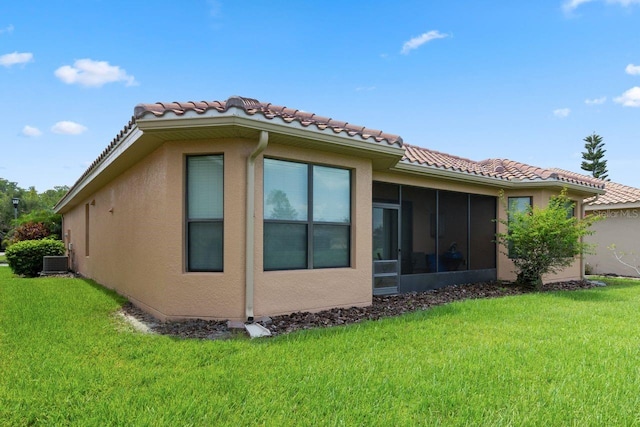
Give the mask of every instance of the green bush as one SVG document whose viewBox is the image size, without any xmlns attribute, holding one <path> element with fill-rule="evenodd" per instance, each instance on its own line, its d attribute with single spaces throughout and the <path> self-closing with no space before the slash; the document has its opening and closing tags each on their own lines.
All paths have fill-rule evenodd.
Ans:
<svg viewBox="0 0 640 427">
<path fill-rule="evenodd" d="M 507 233 L 496 233 L 497 241 L 504 249 L 503 253 L 511 258 L 516 268 L 518 283 L 524 286 L 540 289 L 543 275 L 550 273 L 555 273 L 577 261 L 575 257 L 589 253 L 593 247 L 583 241 L 581 237 L 593 234 L 590 225 L 600 218 L 593 215 L 581 219 L 572 214 L 575 203 L 568 199 L 566 187 L 559 195 L 552 197 L 546 207 L 533 206 L 523 212 L 507 206 L 508 219 L 497 220 L 507 228 Z M 499 196 L 505 201 L 504 193 Z"/>
<path fill-rule="evenodd" d="M 23 275 L 29 277 L 36 277 L 43 269 L 43 256 L 60 256 L 65 254 L 65 247 L 63 242 L 59 240 L 47 239 L 41 240 L 27 240 L 15 243 L 6 249 L 6 254 L 7 261 L 14 274 Z"/>
<path fill-rule="evenodd" d="M 8 241 L 9 245 L 16 243 L 20 241 L 31 240 L 40 240 L 48 237 L 51 233 L 47 227 L 41 222 L 28 222 L 21 224 L 15 228 L 13 235 Z"/>
</svg>

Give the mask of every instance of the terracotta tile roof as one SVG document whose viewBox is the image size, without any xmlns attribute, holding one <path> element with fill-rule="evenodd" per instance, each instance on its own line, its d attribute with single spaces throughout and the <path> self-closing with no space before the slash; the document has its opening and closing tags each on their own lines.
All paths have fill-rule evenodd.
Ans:
<svg viewBox="0 0 640 427">
<path fill-rule="evenodd" d="M 102 162 L 129 133 L 135 125 L 135 118 L 132 117 L 126 126 L 114 137 L 110 143 L 92 163 L 71 187 L 72 189 L 77 185 L 84 179 Z"/>
<path fill-rule="evenodd" d="M 617 183 L 589 177 L 603 185 L 604 185 L 605 193 L 596 197 L 585 200 L 589 206 L 600 206 L 631 203 L 640 203 L 640 189 Z M 572 176 L 584 177 L 584 175 L 559 169 L 553 169 L 557 172 Z"/>
<path fill-rule="evenodd" d="M 337 134 L 344 133 L 349 136 L 358 136 L 364 139 L 372 139 L 378 142 L 385 142 L 390 145 L 402 146 L 402 138 L 397 135 L 391 134 L 342 121 L 340 121 L 299 110 L 262 102 L 254 99 L 241 97 L 231 97 L 225 101 L 176 102 L 148 104 L 140 104 L 135 107 L 134 118 L 139 119 L 151 114 L 156 117 L 161 117 L 168 113 L 172 113 L 179 116 L 191 111 L 200 114 L 216 111 L 222 114 L 233 107 L 239 108 L 249 115 L 261 115 L 265 118 L 271 120 L 278 118 L 287 123 L 297 122 L 304 127 L 313 126 L 322 131 L 328 129 Z"/>
<path fill-rule="evenodd" d="M 479 162 L 411 145 L 404 143 L 405 153 L 402 162 L 421 165 L 442 169 L 512 181 L 553 180 L 600 189 L 604 186 L 603 182 L 588 176 L 571 173 L 557 169 L 546 169 L 506 159 L 487 159 Z"/>
<path fill-rule="evenodd" d="M 343 133 L 350 137 L 356 137 L 406 149 L 401 162 L 439 169 L 449 170 L 465 174 L 478 175 L 507 181 L 530 180 L 556 180 L 601 189 L 605 183 L 587 176 L 554 169 L 544 169 L 505 159 L 488 159 L 479 162 L 456 156 L 407 144 L 399 136 L 302 111 L 259 101 L 251 98 L 231 97 L 224 101 L 177 102 L 148 104 L 138 104 L 135 108 L 133 117 L 74 184 L 72 190 L 95 170 L 98 165 L 135 129 L 137 121 L 150 115 L 154 117 L 162 117 L 167 114 L 181 116 L 191 112 L 201 115 L 223 113 L 234 107 L 242 110 L 248 115 L 259 115 L 268 120 L 278 118 L 287 123 L 297 123 L 303 127 L 315 126 L 320 131 L 328 130 L 338 134 Z M 629 187 L 619 186 L 626 188 L 613 187 L 616 191 L 615 200 L 640 200 L 640 190 Z M 596 203 L 606 203 L 607 198 L 601 197 Z M 619 184 L 606 183 L 610 186 Z"/>
<path fill-rule="evenodd" d="M 437 151 L 411 145 L 404 143 L 405 154 L 402 160 L 403 162 L 427 166 L 455 171 L 480 175 L 498 178 L 502 178 L 500 174 L 500 170 L 496 170 L 491 164 L 485 164 L 460 157 L 444 153 Z"/>
</svg>

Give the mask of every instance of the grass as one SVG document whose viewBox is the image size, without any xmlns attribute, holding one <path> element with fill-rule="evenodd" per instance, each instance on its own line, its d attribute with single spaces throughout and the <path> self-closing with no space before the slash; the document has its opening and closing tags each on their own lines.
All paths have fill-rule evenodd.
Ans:
<svg viewBox="0 0 640 427">
<path fill-rule="evenodd" d="M 314 330 L 264 340 L 193 341 L 135 333 L 113 315 L 124 300 L 90 281 L 66 278 L 21 279 L 12 277 L 7 267 L 0 270 L 0 425 L 132 425 L 136 426 L 183 425 L 471 425 L 579 426 L 640 425 L 640 287 L 635 281 L 607 280 L 612 286 L 585 291 L 533 294 L 490 300 L 464 301 L 401 317 L 337 328 Z"/>
<path fill-rule="evenodd" d="M 0 263 L 7 263 L 6 256 L 7 255 L 2 254 L 4 255 L 0 255 Z"/>
</svg>

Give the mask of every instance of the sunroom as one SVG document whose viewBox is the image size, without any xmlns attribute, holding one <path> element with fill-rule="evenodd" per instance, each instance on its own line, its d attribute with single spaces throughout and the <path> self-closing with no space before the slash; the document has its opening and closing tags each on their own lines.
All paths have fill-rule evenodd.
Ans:
<svg viewBox="0 0 640 427">
<path fill-rule="evenodd" d="M 454 284 L 496 280 L 497 249 L 495 245 L 497 197 L 491 196 L 374 181 L 372 190 L 373 202 L 373 294 L 387 294 L 427 290 Z"/>
</svg>

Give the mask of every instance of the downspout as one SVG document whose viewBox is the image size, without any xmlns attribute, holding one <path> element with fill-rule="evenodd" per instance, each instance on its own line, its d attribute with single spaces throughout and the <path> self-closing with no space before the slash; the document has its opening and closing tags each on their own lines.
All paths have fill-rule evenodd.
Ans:
<svg viewBox="0 0 640 427">
<path fill-rule="evenodd" d="M 253 322 L 254 314 L 254 274 L 255 240 L 254 236 L 255 222 L 255 160 L 267 147 L 269 134 L 265 131 L 261 131 L 258 144 L 254 150 L 247 159 L 247 174 L 246 197 L 246 229 L 245 278 L 246 282 L 245 303 L 245 315 L 248 322 Z"/>
</svg>

